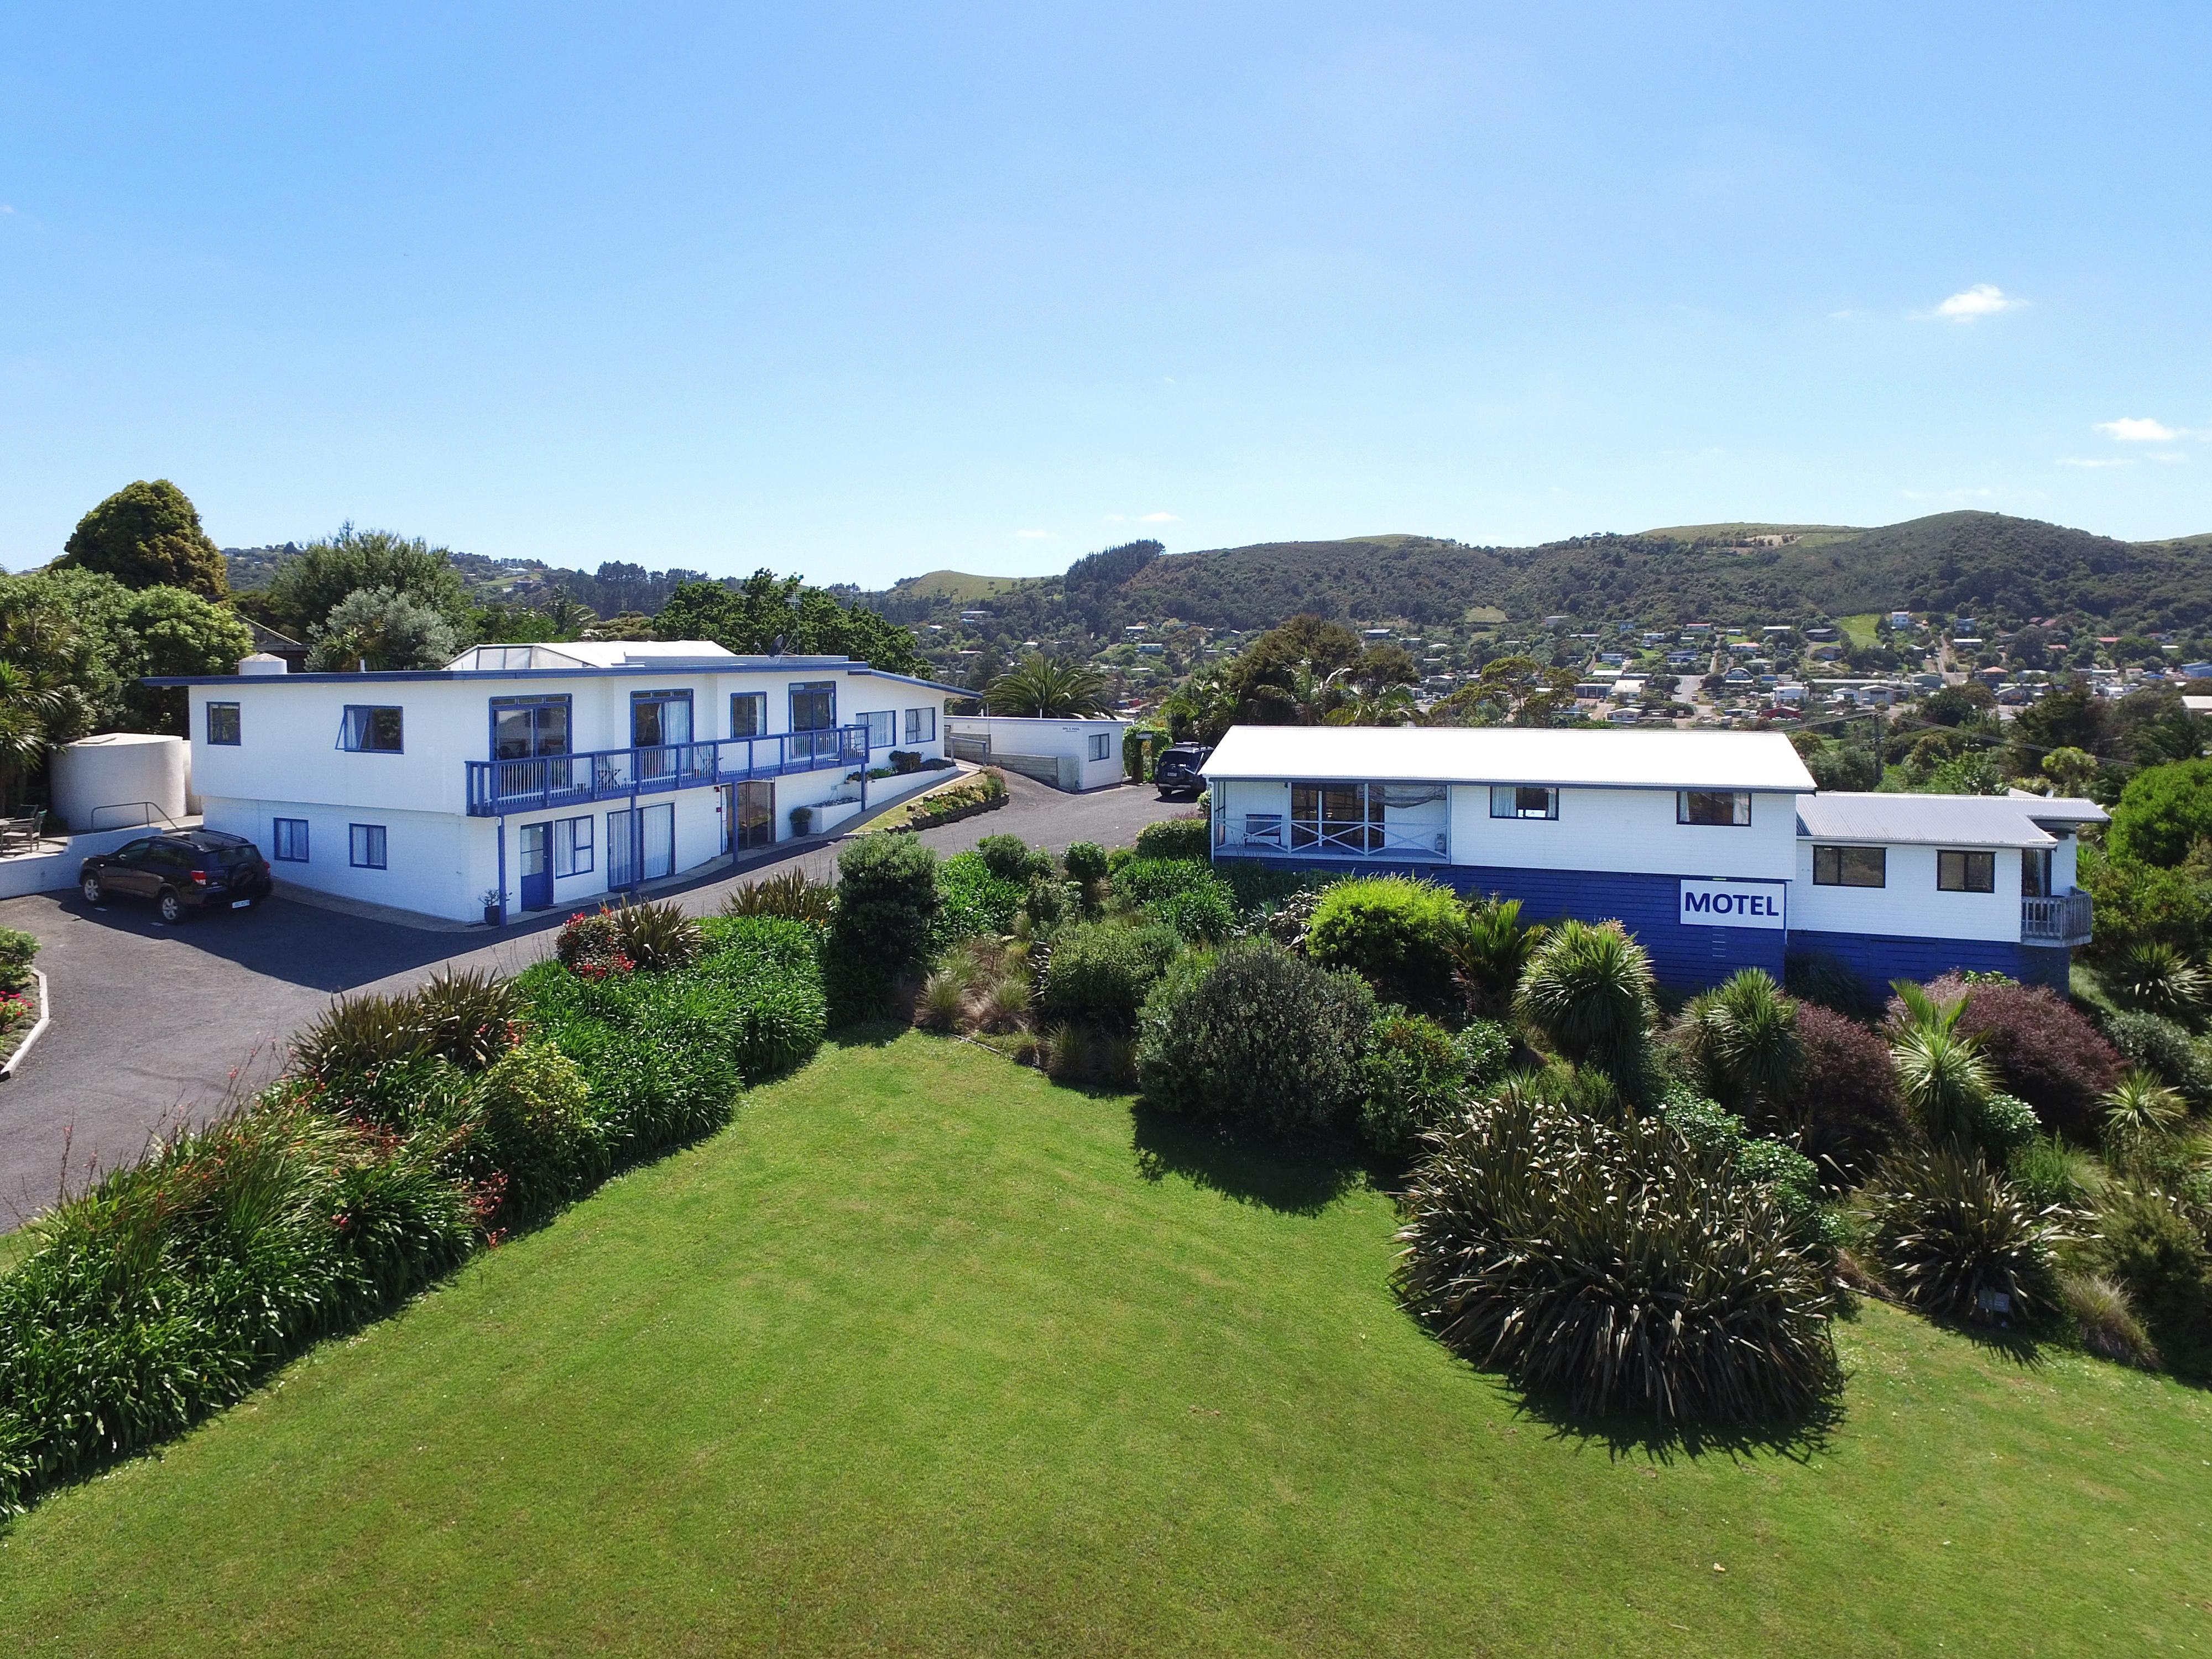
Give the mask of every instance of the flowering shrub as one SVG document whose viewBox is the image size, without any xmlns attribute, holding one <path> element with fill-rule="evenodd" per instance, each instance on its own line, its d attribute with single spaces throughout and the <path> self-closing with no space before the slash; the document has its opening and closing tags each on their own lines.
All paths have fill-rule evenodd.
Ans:
<svg viewBox="0 0 2212 1659">
<path fill-rule="evenodd" d="M 1992 980 L 1947 976 L 1929 983 L 1929 994 L 1942 1004 L 1963 994 L 1967 1003 L 1958 1029 L 1982 1039 L 1981 1051 L 1996 1072 L 2000 1087 L 2027 1103 L 2045 1126 L 2080 1143 L 2095 1143 L 2099 1097 L 2116 1082 L 2124 1066 L 2119 1054 L 2078 1012 L 2047 988 L 2028 986 L 2002 977 Z"/>
<path fill-rule="evenodd" d="M 577 912 L 563 926 L 556 942 L 556 957 L 570 971 L 587 979 L 602 979 L 611 973 L 628 974 L 635 969 L 635 962 L 623 954 L 617 919 L 611 909 L 603 905 L 595 912 Z"/>
</svg>

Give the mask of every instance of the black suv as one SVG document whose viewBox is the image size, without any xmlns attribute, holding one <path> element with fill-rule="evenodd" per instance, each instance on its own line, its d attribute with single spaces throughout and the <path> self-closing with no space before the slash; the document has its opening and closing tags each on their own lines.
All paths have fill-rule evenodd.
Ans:
<svg viewBox="0 0 2212 1659">
<path fill-rule="evenodd" d="M 215 830 L 191 830 L 155 835 L 132 841 L 112 853 L 88 857 L 81 866 L 80 887 L 85 900 L 95 905 L 117 896 L 153 899 L 164 922 L 180 923 L 196 908 L 246 908 L 272 891 L 270 868 L 252 842 L 237 836 Z"/>
<path fill-rule="evenodd" d="M 1194 799 L 1206 787 L 1201 769 L 1212 751 L 1212 748 L 1188 744 L 1173 744 L 1163 750 L 1155 763 L 1154 778 L 1161 799 L 1170 799 L 1178 794 Z"/>
</svg>

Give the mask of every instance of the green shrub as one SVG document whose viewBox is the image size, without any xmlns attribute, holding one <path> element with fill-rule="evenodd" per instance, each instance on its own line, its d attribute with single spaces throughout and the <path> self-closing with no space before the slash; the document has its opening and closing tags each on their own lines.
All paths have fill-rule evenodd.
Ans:
<svg viewBox="0 0 2212 1659">
<path fill-rule="evenodd" d="M 2096 936 L 2089 951 L 2100 962 L 2113 963 L 2136 944 L 2158 940 L 2185 951 L 2198 949 L 2212 925 L 2212 884 L 2196 878 L 2186 867 L 2164 868 L 2130 858 L 2111 856 L 2092 843 L 2081 848 L 2077 881 L 2094 902 Z"/>
<path fill-rule="evenodd" d="M 840 856 L 838 902 L 823 949 L 823 973 L 834 1015 L 843 1021 L 890 1013 L 893 988 L 900 977 L 918 969 L 928 950 L 940 903 L 936 854 L 912 836 L 881 835 L 861 837 L 847 844 Z"/>
<path fill-rule="evenodd" d="M 16 990 L 29 983 L 33 962 L 40 948 L 40 942 L 35 934 L 13 928 L 0 927 L 0 992 Z"/>
<path fill-rule="evenodd" d="M 2084 1348 L 2103 1358 L 2147 1370 L 2158 1370 L 2161 1359 L 2124 1288 L 2102 1274 L 2062 1273 L 2057 1284 L 2061 1305 L 2073 1323 Z"/>
<path fill-rule="evenodd" d="M 1639 1099 L 1648 1091 L 1648 1035 L 1653 1006 L 1653 977 L 1647 955 L 1616 921 L 1594 925 L 1571 919 L 1548 933 L 1534 945 L 1514 1000 L 1516 1012 L 1546 1035 L 1563 1056 L 1577 1066 L 1590 1065 L 1605 1073 L 1628 1098 Z"/>
<path fill-rule="evenodd" d="M 550 1043 L 532 1042 L 512 1048 L 484 1073 L 474 1101 L 475 1127 L 464 1148 L 467 1158 L 499 1178 L 501 1199 L 497 1218 L 505 1224 L 538 1218 L 584 1190 L 605 1172 L 605 1135 L 589 1109 L 588 1088 L 580 1067 Z"/>
<path fill-rule="evenodd" d="M 928 938 L 932 950 L 940 951 L 967 938 L 1004 934 L 1011 931 L 1028 895 L 1026 882 L 1019 884 L 993 873 L 980 854 L 972 851 L 952 855 L 938 866 L 936 884 L 939 906 Z"/>
<path fill-rule="evenodd" d="M 1103 880 L 1108 873 L 1108 855 L 1106 850 L 1096 842 L 1079 842 L 1069 845 L 1063 856 L 1063 867 L 1070 878 L 1084 884 L 1095 884 Z"/>
<path fill-rule="evenodd" d="M 1181 949 L 1181 940 L 1172 928 L 1157 924 L 1135 927 L 1107 922 L 1066 928 L 1054 939 L 1043 980 L 1042 1006 L 1048 1017 L 1125 1033 L 1133 1031 L 1144 1000 Z"/>
<path fill-rule="evenodd" d="M 2124 1288 L 2165 1359 L 2186 1375 L 2202 1375 L 2212 1369 L 2212 1263 L 2203 1236 L 2163 1194 L 2122 1186 L 2112 1193 L 2100 1214 L 2097 1235 L 2087 1253 L 2098 1268 Z"/>
<path fill-rule="evenodd" d="M 2128 1148 L 2151 1139 L 2168 1135 L 2179 1127 L 2187 1116 L 2187 1105 L 2179 1094 L 2147 1068 L 2136 1067 L 2126 1072 L 2103 1101 L 2105 1139 L 2117 1148 Z"/>
<path fill-rule="evenodd" d="M 2206 975 L 2186 954 L 2172 944 L 2158 939 L 2138 941 L 2127 948 L 2106 979 L 2116 993 L 2136 1008 L 2184 1023 L 2201 1013 L 2207 990 Z"/>
<path fill-rule="evenodd" d="M 2130 779 L 2113 810 L 2106 842 L 2113 860 L 2135 860 L 2151 866 L 2170 868 L 2180 864 L 2197 842 L 2212 838 L 2212 760 L 2191 760 L 2147 768 Z"/>
<path fill-rule="evenodd" d="M 1891 1056 L 1899 1096 L 1924 1135 L 1936 1144 L 1973 1146 L 1983 1124 L 1983 1105 L 1995 1087 L 1995 1072 L 1982 1054 L 1980 1038 L 1962 1033 L 1959 1025 L 1967 1006 L 1964 995 L 1939 1004 L 1918 986 L 1900 981 L 1895 985 L 1903 1012 L 1892 1038 Z"/>
<path fill-rule="evenodd" d="M 2037 1209 L 2081 1210 L 2090 1204 L 2104 1184 L 2097 1160 L 2054 1135 L 2039 1135 L 2014 1149 L 2007 1160 L 2007 1177 L 2026 1202 Z"/>
<path fill-rule="evenodd" d="M 1254 859 L 1225 857 L 1216 860 L 1210 866 L 1216 876 L 1228 885 L 1232 902 L 1239 916 L 1249 923 L 1267 921 L 1289 906 L 1304 904 L 1310 916 L 1311 904 L 1329 883 L 1327 878 L 1313 871 L 1271 867 Z"/>
<path fill-rule="evenodd" d="M 993 876 L 1025 888 L 1033 876 L 1051 876 L 1054 866 L 1050 854 L 1031 847 L 1018 836 L 1004 834 L 984 836 L 979 840 L 973 851 Z"/>
<path fill-rule="evenodd" d="M 1080 911 L 1081 901 L 1072 884 L 1064 883 L 1050 873 L 1033 874 L 1028 882 L 1020 906 L 1021 915 L 1026 917 L 1034 933 L 1049 933 L 1059 927 L 1072 912 Z"/>
<path fill-rule="evenodd" d="M 2033 1207 L 1975 1152 L 1946 1145 L 1900 1149 L 1886 1158 L 1878 1171 L 1869 1210 L 1872 1248 L 1888 1281 L 1905 1300 L 1928 1311 L 1967 1321 L 2032 1318 L 2054 1305 L 2056 1230 L 2051 1212 Z"/>
<path fill-rule="evenodd" d="M 591 977 L 631 971 L 635 963 L 622 951 L 615 912 L 604 903 L 594 910 L 575 913 L 566 921 L 556 939 L 555 957 L 571 972 Z"/>
<path fill-rule="evenodd" d="M 2033 1108 L 2015 1096 L 1993 1091 L 1979 1103 L 1972 1139 L 1993 1164 L 2003 1165 L 2016 1151 L 2035 1139 L 2040 1125 Z"/>
<path fill-rule="evenodd" d="M 1114 879 L 1116 895 L 1147 920 L 1170 926 L 1184 939 L 1192 943 L 1213 942 L 1228 938 L 1236 929 L 1237 919 L 1230 887 L 1205 864 L 1182 860 L 1139 859 L 1126 864 Z"/>
<path fill-rule="evenodd" d="M 1459 1002 L 1451 976 L 1466 935 L 1467 914 L 1456 894 L 1440 884 L 1401 876 L 1355 877 L 1335 883 L 1322 892 L 1306 933 L 1306 952 L 1322 965 L 1351 969 L 1366 978 L 1381 997 L 1413 1007 L 1442 1011 Z"/>
<path fill-rule="evenodd" d="M 1806 1060 L 1796 1028 L 1797 1006 L 1765 972 L 1750 968 L 1739 971 L 1718 988 L 1692 999 L 1678 1021 L 1673 1036 L 1705 1093 L 1737 1114 L 1766 1122 L 1784 1115 Z"/>
<path fill-rule="evenodd" d="M 1820 1186 L 1817 1167 L 1809 1158 L 1778 1139 L 1750 1133 L 1744 1119 L 1711 1099 L 1674 1091 L 1667 1097 L 1662 1111 L 1667 1121 L 1694 1147 L 1725 1152 L 1731 1168 L 1743 1178 L 1770 1188 L 1783 1210 L 1809 1239 L 1826 1239 L 1830 1233 L 1819 1206 Z"/>
<path fill-rule="evenodd" d="M 1520 1044 L 1511 1028 L 1501 1022 L 1478 1018 L 1470 1020 L 1453 1038 L 1464 1082 L 1471 1089 L 1481 1089 L 1504 1076 Z"/>
<path fill-rule="evenodd" d="M 2095 1140 L 2099 1097 L 2113 1084 L 2121 1068 L 2118 1057 L 2082 1015 L 2048 988 L 2004 979 L 1971 981 L 1965 976 L 1948 975 L 1929 983 L 1929 998 L 1941 1004 L 1962 997 L 1966 1004 L 1957 1030 L 1978 1042 L 1978 1051 L 1993 1070 L 1995 1085 L 2027 1101 L 2046 1127 L 2086 1143 Z"/>
<path fill-rule="evenodd" d="M 349 1328 L 459 1259 L 475 1237 L 459 1188 L 404 1152 L 395 1158 L 381 1137 L 314 1108 L 299 1089 L 283 1086 L 201 1130 L 180 1133 L 157 1145 L 140 1164 L 110 1174 L 40 1223 L 41 1243 L 0 1280 L 0 1510 L 19 1506 L 37 1491 L 163 1438 L 241 1396 L 268 1369 L 320 1336 Z"/>
<path fill-rule="evenodd" d="M 1360 1104 L 1374 1006 L 1371 992 L 1357 976 L 1325 970 L 1266 941 L 1237 942 L 1211 956 L 1194 952 L 1179 959 L 1152 992 L 1139 1013 L 1139 1075 L 1146 1097 L 1165 1109 L 1190 1115 L 1223 1117 L 1273 1130 L 1334 1128 L 1347 1124 Z"/>
<path fill-rule="evenodd" d="M 1211 855 L 1209 825 L 1203 817 L 1164 819 L 1146 824 L 1139 832 L 1133 845 L 1137 858 L 1147 860 L 1207 860 Z"/>
<path fill-rule="evenodd" d="M 292 1058 L 295 1069 L 328 1085 L 344 1079 L 358 1079 L 384 1068 L 403 1066 L 430 1053 L 430 1036 L 422 1009 L 411 998 L 358 993 L 337 1002 L 292 1042 Z"/>
<path fill-rule="evenodd" d="M 726 897 L 720 910 L 726 917 L 773 917 L 805 921 L 826 927 L 834 915 L 836 890 L 830 884 L 812 881 L 795 864 L 777 873 L 738 887 Z"/>
<path fill-rule="evenodd" d="M 1416 1170 L 1406 1196 L 1398 1287 L 1406 1303 L 1451 1348 L 1476 1365 L 1501 1368 L 1522 1389 L 1563 1396 L 1576 1411 L 1642 1413 L 1662 1423 L 1747 1421 L 1799 1417 L 1833 1395 L 1842 1381 L 1829 1334 L 1830 1296 L 1820 1251 L 1800 1241 L 1771 1187 L 1741 1176 L 1728 1150 L 1693 1146 L 1661 1118 L 1629 1118 L 1613 1127 L 1542 1103 L 1524 1089 L 1506 1087 L 1441 1130 L 1439 1148 Z"/>
<path fill-rule="evenodd" d="M 1419 1151 L 1422 1137 L 1439 1126 L 1464 1097 L 1467 1068 L 1451 1033 L 1431 1018 L 1386 1009 L 1373 1027 L 1360 1117 L 1362 1135 L 1375 1151 L 1386 1157 L 1407 1158 Z"/>
<path fill-rule="evenodd" d="M 2130 1064 L 2147 1068 L 2201 1103 L 2212 1103 L 2212 1066 L 2207 1066 L 2203 1052 L 2184 1027 L 2161 1016 L 2146 1012 L 2122 1011 L 2107 1018 L 2105 1031 L 2119 1054 Z"/>
</svg>

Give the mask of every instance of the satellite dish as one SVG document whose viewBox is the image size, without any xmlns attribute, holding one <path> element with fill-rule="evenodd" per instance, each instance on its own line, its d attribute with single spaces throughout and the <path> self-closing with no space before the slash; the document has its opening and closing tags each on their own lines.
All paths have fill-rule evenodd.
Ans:
<svg viewBox="0 0 2212 1659">
<path fill-rule="evenodd" d="M 785 636 L 779 635 L 772 641 L 771 652 L 772 656 L 780 657 L 784 654 L 785 644 Z"/>
</svg>

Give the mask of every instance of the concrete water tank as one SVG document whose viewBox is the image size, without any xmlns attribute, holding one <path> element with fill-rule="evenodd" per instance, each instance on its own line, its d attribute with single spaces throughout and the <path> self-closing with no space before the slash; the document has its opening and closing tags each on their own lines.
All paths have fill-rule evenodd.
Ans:
<svg viewBox="0 0 2212 1659">
<path fill-rule="evenodd" d="M 72 832 L 116 829 L 182 818 L 187 811 L 191 745 L 182 738 L 149 734 L 110 733 L 87 738 L 56 749 L 52 755 L 52 808 Z"/>
</svg>

